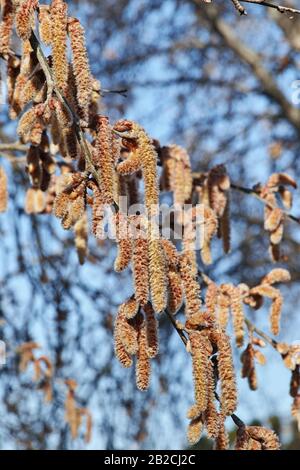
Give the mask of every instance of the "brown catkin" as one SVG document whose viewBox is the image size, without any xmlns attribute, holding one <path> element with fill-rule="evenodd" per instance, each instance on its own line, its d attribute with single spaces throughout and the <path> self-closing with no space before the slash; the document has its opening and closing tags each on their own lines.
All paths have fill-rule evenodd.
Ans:
<svg viewBox="0 0 300 470">
<path fill-rule="evenodd" d="M 255 367 L 253 346 L 250 342 L 247 347 L 241 356 L 242 368 L 241 374 L 242 378 L 246 378 L 248 379 L 248 383 L 251 390 L 256 390 L 257 388 L 257 377 Z"/>
<path fill-rule="evenodd" d="M 39 8 L 39 34 L 42 41 L 46 45 L 51 45 L 52 41 L 52 25 L 51 20 L 50 9 L 48 5 L 40 5 Z"/>
<path fill-rule="evenodd" d="M 137 314 L 139 310 L 139 305 L 135 299 L 135 298 L 131 297 L 133 298 L 128 299 L 124 305 L 124 308 L 125 316 L 127 319 L 131 319 L 135 317 Z"/>
<path fill-rule="evenodd" d="M 243 345 L 244 339 L 244 315 L 242 298 L 241 293 L 238 287 L 231 286 L 229 292 L 231 300 L 231 308 L 233 324 L 236 342 L 237 346 L 240 347 Z"/>
<path fill-rule="evenodd" d="M 229 437 L 225 427 L 225 419 L 226 419 L 222 412 L 219 415 L 220 428 L 219 429 L 218 435 L 215 441 L 215 450 L 227 450 L 229 447 Z"/>
<path fill-rule="evenodd" d="M 114 169 L 114 163 L 112 154 L 111 141 L 111 130 L 108 118 L 104 116 L 99 116 L 97 120 L 97 134 L 94 153 L 94 161 L 95 165 L 99 168 L 100 172 L 101 180 L 101 190 L 103 194 L 104 199 L 107 204 L 111 204 L 114 202 L 113 195 Z"/>
<path fill-rule="evenodd" d="M 220 423 L 219 420 L 219 416 L 218 412 L 216 408 L 215 399 L 215 382 L 213 365 L 211 361 L 208 361 L 207 376 L 208 399 L 207 408 L 204 414 L 205 423 L 207 431 L 208 437 L 213 439 L 218 436 Z"/>
<path fill-rule="evenodd" d="M 157 356 L 159 348 L 158 329 L 158 322 L 156 318 L 155 313 L 150 303 L 147 303 L 143 308 L 145 315 L 146 322 L 147 342 L 147 354 L 149 358 L 154 358 Z"/>
<path fill-rule="evenodd" d="M 229 337 L 223 332 L 218 332 L 216 336 L 216 342 L 218 350 L 218 368 L 221 385 L 221 400 L 222 410 L 225 415 L 231 415 L 235 410 L 237 406 L 237 393 L 234 369 L 233 364 L 231 347 Z"/>
<path fill-rule="evenodd" d="M 11 38 L 14 18 L 14 9 L 13 0 L 5 0 L 1 2 L 2 12 L 2 20 L 0 24 L 0 53 L 4 54 L 8 53 L 10 49 Z"/>
<path fill-rule="evenodd" d="M 236 438 L 235 446 L 235 450 L 249 450 L 250 441 L 250 437 L 248 433 L 246 431 L 245 427 L 239 427 L 237 431 Z"/>
<path fill-rule="evenodd" d="M 228 322 L 229 318 L 230 302 L 230 297 L 226 294 L 226 288 L 224 292 L 225 285 L 226 286 L 224 283 L 222 286 L 221 284 L 221 292 L 219 293 L 218 300 L 218 307 L 217 309 L 218 313 L 217 318 L 218 316 L 218 322 L 220 326 L 222 329 L 226 329 Z"/>
<path fill-rule="evenodd" d="M 77 220 L 77 221 L 74 226 L 75 242 L 75 244 L 78 256 L 79 262 L 82 266 L 84 263 L 87 255 L 88 231 L 88 222 L 87 213 L 85 212 L 83 216 Z"/>
<path fill-rule="evenodd" d="M 279 450 L 280 448 L 280 444 L 279 440 L 277 436 L 273 431 L 263 427 L 257 426 L 247 426 L 245 431 L 249 434 L 252 439 L 258 441 L 261 445 L 262 446 L 262 450 Z"/>
<path fill-rule="evenodd" d="M 288 270 L 280 268 L 276 268 L 271 271 L 262 279 L 261 284 L 269 284 L 271 285 L 275 283 L 288 282 L 291 280 L 291 276 Z"/>
<path fill-rule="evenodd" d="M 39 187 L 41 182 L 42 172 L 40 157 L 40 152 L 38 148 L 33 146 L 30 146 L 29 150 L 28 150 L 26 158 L 27 166 L 27 171 L 30 177 L 31 183 L 33 187 L 37 188 Z"/>
<path fill-rule="evenodd" d="M 131 357 L 126 350 L 122 341 L 120 331 L 121 333 L 121 329 L 120 318 L 118 314 L 115 321 L 114 330 L 114 348 L 115 354 L 117 358 L 122 365 L 127 368 L 131 367 L 133 362 Z"/>
<path fill-rule="evenodd" d="M 20 3 L 16 13 L 16 30 L 18 35 L 22 40 L 26 40 L 30 38 L 34 19 L 34 11 L 38 6 L 38 0 L 21 0 L 21 3 Z"/>
<path fill-rule="evenodd" d="M 204 332 L 195 331 L 190 333 L 189 337 L 191 346 L 191 350 L 193 370 L 194 387 L 195 397 L 195 401 L 200 412 L 204 412 L 206 410 L 208 402 L 207 374 L 208 361 L 207 348 L 207 344 L 208 339 Z"/>
<path fill-rule="evenodd" d="M 283 299 L 280 293 L 278 293 L 278 294 L 273 301 L 271 306 L 270 317 L 270 327 L 271 331 L 274 335 L 278 335 L 280 330 L 280 323 L 282 308 L 283 303 Z"/>
<path fill-rule="evenodd" d="M 130 239 L 128 232 L 128 227 L 127 216 L 119 213 L 115 215 L 116 228 L 116 232 L 117 244 L 118 250 L 117 257 L 114 264 L 114 268 L 116 272 L 120 272 L 127 268 L 131 260 L 132 256 L 132 242 Z"/>
<path fill-rule="evenodd" d="M 70 39 L 72 52 L 72 60 L 77 89 L 77 98 L 80 106 L 87 111 L 90 103 L 92 91 L 92 82 L 88 58 L 85 41 L 85 35 L 84 30 L 79 21 L 75 18 L 69 18 L 68 25 L 68 31 Z"/>
<path fill-rule="evenodd" d="M 166 262 L 161 242 L 161 239 L 151 238 L 151 234 L 148 243 L 149 269 L 149 274 L 150 288 L 151 298 L 152 302 L 155 312 L 160 313 L 165 309 L 167 301 L 167 293 Z"/>
<path fill-rule="evenodd" d="M 128 354 L 133 355 L 137 353 L 138 347 L 138 333 L 137 328 L 134 321 L 128 320 L 126 317 L 125 310 L 126 306 L 126 302 L 120 306 L 118 313 L 116 322 L 118 323 L 118 327 L 119 329 L 118 334 L 123 345 L 125 349 Z"/>
<path fill-rule="evenodd" d="M 7 208 L 8 199 L 7 182 L 7 177 L 4 169 L 1 165 L 0 167 L 0 213 L 3 212 L 5 212 Z"/>
<path fill-rule="evenodd" d="M 175 315 L 178 311 L 182 305 L 183 299 L 183 291 L 181 277 L 179 273 L 175 270 L 169 268 L 168 275 L 168 309 L 170 313 Z"/>
<path fill-rule="evenodd" d="M 200 416 L 196 418 L 191 420 L 188 427 L 187 434 L 187 438 L 190 445 L 194 445 L 198 443 L 201 437 L 202 432 L 204 427 L 202 417 Z"/>
<path fill-rule="evenodd" d="M 31 214 L 40 213 L 44 211 L 46 202 L 44 194 L 40 189 L 33 188 L 29 188 L 26 194 L 25 203 L 25 211 L 27 214 Z"/>
<path fill-rule="evenodd" d="M 175 268 L 178 266 L 179 262 L 179 255 L 173 243 L 169 240 L 162 238 L 162 242 L 161 240 L 162 245 L 165 255 L 167 263 L 169 267 Z"/>
<path fill-rule="evenodd" d="M 149 295 L 149 278 L 148 267 L 149 263 L 148 254 L 148 240 L 142 237 L 138 237 L 132 241 L 133 246 L 132 257 L 132 263 L 133 277 L 135 293 L 135 297 L 138 303 L 139 302 L 141 306 L 145 305 L 148 301 Z"/>
<path fill-rule="evenodd" d="M 50 6 L 52 29 L 52 50 L 53 70 L 55 82 L 62 92 L 65 93 L 67 89 L 68 75 L 67 44 L 67 12 L 68 8 L 66 2 L 63 0 L 52 0 L 51 7 Z"/>
<path fill-rule="evenodd" d="M 208 314 L 210 315 L 212 319 L 216 319 L 216 312 L 218 300 L 218 294 L 219 290 L 217 285 L 213 282 L 210 282 L 208 285 L 205 298 L 205 303 Z"/>
<path fill-rule="evenodd" d="M 188 317 L 199 313 L 201 306 L 200 288 L 199 284 L 191 272 L 189 260 L 188 260 L 187 256 L 183 255 L 180 260 L 180 272 L 184 291 L 185 299 L 185 312 Z"/>
<path fill-rule="evenodd" d="M 138 332 L 138 348 L 136 366 L 136 384 L 138 389 L 142 391 L 146 391 L 149 387 L 150 383 L 151 369 L 151 365 L 150 360 L 147 353 L 148 344 L 147 343 L 147 333 L 145 321 L 141 321 Z"/>
</svg>

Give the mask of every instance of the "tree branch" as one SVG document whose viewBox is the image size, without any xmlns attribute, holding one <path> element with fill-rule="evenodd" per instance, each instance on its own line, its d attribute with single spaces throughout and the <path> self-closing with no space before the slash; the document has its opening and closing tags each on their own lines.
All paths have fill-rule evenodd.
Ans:
<svg viewBox="0 0 300 470">
<path fill-rule="evenodd" d="M 300 10 L 293 8 L 275 4 L 267 1 L 257 0 L 239 0 L 242 2 L 254 4 L 263 6 L 275 9 L 281 13 L 287 13 L 296 14 L 300 14 Z M 233 2 L 236 0 L 232 0 Z"/>
</svg>

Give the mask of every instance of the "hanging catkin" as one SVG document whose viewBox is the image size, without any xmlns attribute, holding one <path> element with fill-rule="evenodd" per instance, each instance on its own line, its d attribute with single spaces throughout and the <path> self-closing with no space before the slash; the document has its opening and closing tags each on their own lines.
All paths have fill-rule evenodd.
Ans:
<svg viewBox="0 0 300 470">
<path fill-rule="evenodd" d="M 254 440 L 259 442 L 262 446 L 262 450 L 278 450 L 280 449 L 280 445 L 279 440 L 276 434 L 272 431 L 266 428 L 258 426 L 247 426 L 246 431 L 250 437 Z"/>
<path fill-rule="evenodd" d="M 121 213 L 117 213 L 115 216 L 115 220 L 116 234 L 118 253 L 114 264 L 114 268 L 116 272 L 120 272 L 124 270 L 129 264 L 131 260 L 132 256 L 132 242 L 129 236 L 129 230 L 128 225 L 127 216 Z"/>
<path fill-rule="evenodd" d="M 38 6 L 38 0 L 22 0 L 17 9 L 16 16 L 16 30 L 18 35 L 22 40 L 26 40 L 30 38 L 34 20 L 34 11 Z"/>
<path fill-rule="evenodd" d="M 183 291 L 181 277 L 179 273 L 175 269 L 169 268 L 168 273 L 168 308 L 169 312 L 175 315 L 178 311 L 182 305 L 183 299 Z"/>
<path fill-rule="evenodd" d="M 127 353 L 131 355 L 136 355 L 138 348 L 138 332 L 135 320 L 132 321 L 127 319 L 125 312 L 127 301 L 120 306 L 117 316 L 118 334 L 123 345 Z"/>
<path fill-rule="evenodd" d="M 147 344 L 147 354 L 149 358 L 154 358 L 157 356 L 159 347 L 158 332 L 158 322 L 156 318 L 155 313 L 150 303 L 147 303 L 143 308 L 145 315 L 146 322 Z"/>
<path fill-rule="evenodd" d="M 188 427 L 187 434 L 187 438 L 190 445 L 194 445 L 198 443 L 201 437 L 202 431 L 204 426 L 203 423 L 202 416 L 200 416 L 196 418 L 191 420 Z"/>
<path fill-rule="evenodd" d="M 136 300 L 141 306 L 145 305 L 148 301 L 149 295 L 149 278 L 148 267 L 149 263 L 148 254 L 148 241 L 142 236 L 137 236 L 136 239 L 132 240 L 133 247 L 132 256 L 132 261 L 133 279 L 135 292 L 135 296 Z"/>
<path fill-rule="evenodd" d="M 0 167 L 0 213 L 3 212 L 5 212 L 7 208 L 8 199 L 7 182 L 7 177 L 4 169 L 1 165 Z"/>
<path fill-rule="evenodd" d="M 52 34 L 52 49 L 53 71 L 55 82 L 64 94 L 67 90 L 68 74 L 67 47 L 67 12 L 68 8 L 66 2 L 63 0 L 52 0 L 50 12 L 51 12 Z"/>
<path fill-rule="evenodd" d="M 127 368 L 131 366 L 133 362 L 131 356 L 126 350 L 123 343 L 121 336 L 122 327 L 121 322 L 120 315 L 118 314 L 115 321 L 114 330 L 114 346 L 115 354 L 117 358 L 122 365 Z M 123 305 L 120 306 L 119 312 L 123 310 Z"/>
<path fill-rule="evenodd" d="M 10 47 L 14 16 L 14 9 L 13 0 L 5 0 L 1 2 L 2 10 L 2 20 L 0 24 L 0 53 L 5 54 L 9 53 Z"/>
<path fill-rule="evenodd" d="M 231 415 L 235 411 L 237 404 L 237 394 L 234 370 L 232 356 L 232 352 L 230 343 L 229 338 L 224 332 L 214 332 L 214 340 L 218 349 L 218 369 L 221 385 L 221 400 L 222 410 L 225 415 Z"/>
<path fill-rule="evenodd" d="M 213 439 L 217 437 L 219 432 L 220 423 L 218 411 L 217 412 L 215 401 L 215 382 L 213 365 L 210 359 L 208 362 L 207 375 L 208 400 L 207 407 L 204 414 L 205 423 L 207 431 L 208 436 Z"/>
<path fill-rule="evenodd" d="M 70 39 L 72 52 L 72 60 L 77 89 L 77 97 L 79 105 L 88 113 L 88 107 L 91 99 L 92 89 L 92 84 L 88 56 L 85 41 L 85 32 L 79 21 L 75 18 L 69 18 L 68 23 L 68 31 Z"/>
<path fill-rule="evenodd" d="M 114 164 L 111 145 L 111 129 L 109 123 L 109 119 L 104 116 L 98 116 L 97 123 L 97 134 L 94 153 L 94 162 L 99 170 L 101 178 L 101 190 L 103 194 L 103 197 L 107 204 L 112 204 L 114 201 L 113 196 L 114 174 Z"/>
<path fill-rule="evenodd" d="M 195 400 L 199 413 L 205 411 L 207 407 L 208 401 L 207 373 L 208 364 L 207 345 L 208 340 L 205 332 L 194 331 L 190 333 L 189 337 L 191 346 L 191 350 L 193 370 Z"/>
<path fill-rule="evenodd" d="M 185 298 L 185 312 L 187 317 L 198 314 L 200 312 L 201 304 L 200 290 L 200 286 L 196 279 L 191 273 L 190 265 L 189 261 L 184 254 L 180 259 L 180 271 Z"/>
<path fill-rule="evenodd" d="M 85 212 L 81 218 L 76 222 L 74 226 L 75 242 L 75 246 L 77 251 L 79 262 L 82 266 L 84 264 L 87 254 L 88 231 L 88 224 L 87 213 Z"/>
<path fill-rule="evenodd" d="M 215 450 L 227 450 L 229 447 L 229 437 L 225 427 L 225 421 L 226 417 L 224 415 L 222 411 L 219 415 L 220 428 L 219 429 L 218 435 L 215 441 Z"/>
<path fill-rule="evenodd" d="M 149 357 L 147 351 L 148 347 L 147 338 L 147 332 L 145 320 L 141 320 L 138 329 L 138 348 L 136 366 L 136 384 L 138 389 L 145 392 L 149 388 L 151 371 L 151 365 Z"/>
<path fill-rule="evenodd" d="M 48 5 L 40 5 L 39 8 L 39 12 L 38 16 L 39 20 L 39 35 L 42 41 L 46 45 L 51 45 L 52 41 L 52 25 L 51 20 L 50 9 Z"/>
</svg>

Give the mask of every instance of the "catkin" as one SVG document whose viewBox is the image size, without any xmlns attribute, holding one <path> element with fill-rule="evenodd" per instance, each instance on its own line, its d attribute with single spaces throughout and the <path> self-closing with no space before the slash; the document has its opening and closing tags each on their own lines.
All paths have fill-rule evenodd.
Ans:
<svg viewBox="0 0 300 470">
<path fill-rule="evenodd" d="M 14 6 L 12 0 L 4 0 L 2 3 L 2 20 L 0 24 L 0 51 L 3 55 L 9 53 L 10 47 L 14 16 Z"/>
<path fill-rule="evenodd" d="M 284 282 L 288 282 L 291 280 L 291 276 L 288 270 L 280 268 L 276 268 L 271 271 L 262 279 L 261 284 L 268 284 L 272 285 L 272 284 Z"/>
<path fill-rule="evenodd" d="M 132 257 L 133 283 L 134 281 L 135 295 L 136 301 L 142 306 L 148 302 L 149 294 L 149 278 L 148 267 L 149 263 L 148 254 L 148 240 L 142 237 L 138 237 L 132 241 L 133 246 Z"/>
<path fill-rule="evenodd" d="M 75 244 L 78 256 L 79 262 L 82 266 L 84 264 L 87 254 L 88 231 L 88 221 L 86 211 L 83 216 L 79 219 L 77 221 L 74 226 L 75 240 Z"/>
<path fill-rule="evenodd" d="M 5 212 L 7 208 L 8 199 L 7 182 L 7 177 L 4 169 L 1 165 L 0 167 L 0 213 L 3 212 Z"/>
<path fill-rule="evenodd" d="M 183 299 L 183 291 L 181 277 L 179 273 L 175 270 L 170 268 L 168 271 L 168 309 L 171 314 L 175 315 L 178 311 L 182 305 Z"/>
<path fill-rule="evenodd" d="M 112 153 L 111 142 L 111 129 L 109 125 L 109 121 L 107 117 L 103 116 L 99 116 L 97 120 L 97 134 L 95 146 L 94 157 L 94 162 L 100 171 L 101 181 L 101 190 L 103 194 L 103 197 L 107 204 L 111 204 L 114 202 L 113 195 L 114 169 L 114 165 Z"/>
<path fill-rule="evenodd" d="M 116 272 L 120 272 L 124 270 L 129 264 L 132 257 L 132 242 L 129 237 L 128 230 L 128 226 L 127 217 L 119 213 L 115 215 L 116 227 L 116 233 L 118 252 L 117 257 L 114 264 L 114 268 Z"/>
<path fill-rule="evenodd" d="M 201 306 L 200 287 L 197 281 L 191 273 L 190 264 L 187 258 L 184 254 L 180 260 L 180 272 L 184 291 L 185 299 L 185 312 L 187 317 L 198 314 L 200 311 Z"/>
<path fill-rule="evenodd" d="M 30 38 L 34 19 L 34 11 L 38 6 L 38 0 L 22 0 L 17 10 L 16 15 L 16 30 L 18 35 L 22 40 L 26 40 Z"/>
<path fill-rule="evenodd" d="M 52 49 L 53 71 L 55 82 L 62 92 L 65 93 L 67 89 L 68 75 L 67 44 L 67 12 L 68 8 L 66 2 L 63 0 L 52 0 L 50 9 L 52 28 Z"/>
<path fill-rule="evenodd" d="M 91 99 L 92 89 L 92 83 L 90 70 L 87 51 L 86 49 L 84 29 L 76 18 L 70 18 L 68 22 L 68 31 L 70 39 L 73 58 L 72 59 L 73 66 L 77 89 L 77 97 L 79 105 L 85 110 L 88 111 L 88 107 Z"/>
<path fill-rule="evenodd" d="M 207 378 L 208 398 L 207 407 L 204 414 L 205 423 L 207 431 L 208 437 L 213 439 L 217 437 L 219 432 L 220 423 L 218 411 L 217 412 L 215 401 L 215 384 L 214 371 L 213 366 L 211 361 L 209 359 L 208 363 L 207 374 Z"/>
<path fill-rule="evenodd" d="M 40 189 L 34 188 L 29 188 L 26 194 L 25 203 L 25 211 L 27 214 L 31 214 L 40 213 L 44 211 L 45 207 L 45 203 L 46 203 L 44 194 Z"/>
<path fill-rule="evenodd" d="M 161 239 L 150 238 L 148 241 L 149 270 L 150 291 L 152 302 L 154 309 L 157 313 L 161 313 L 165 309 L 167 301 L 167 286 L 166 269 L 166 265 L 164 253 L 162 248 Z"/>
<path fill-rule="evenodd" d="M 126 302 L 120 306 L 117 317 L 116 321 L 118 325 L 118 335 L 125 349 L 128 354 L 133 355 L 137 353 L 138 349 L 138 333 L 135 321 L 131 321 L 127 319 L 125 314 Z"/>
<path fill-rule="evenodd" d="M 136 301 L 135 298 L 130 298 L 124 305 L 124 310 L 125 316 L 127 319 L 131 319 L 135 317 L 139 311 L 139 305 Z"/>
<path fill-rule="evenodd" d="M 218 368 L 221 385 L 221 400 L 222 410 L 225 415 L 231 415 L 235 411 L 237 404 L 237 394 L 235 376 L 232 357 L 232 352 L 229 337 L 223 332 L 218 332 L 215 336 L 216 343 L 218 350 Z"/>
<path fill-rule="evenodd" d="M 210 282 L 208 285 L 205 298 L 205 303 L 208 314 L 210 315 L 212 319 L 216 319 L 216 312 L 218 300 L 218 295 L 219 291 L 218 287 L 214 282 Z"/>
<path fill-rule="evenodd" d="M 39 34 L 42 41 L 46 45 L 51 45 L 52 41 L 52 25 L 51 20 L 50 9 L 48 5 L 40 5 L 39 8 Z"/>
<path fill-rule="evenodd" d="M 199 412 L 203 412 L 206 410 L 208 402 L 207 372 L 208 362 L 207 348 L 207 344 L 206 344 L 208 340 L 204 333 L 196 331 L 190 333 L 189 337 L 191 346 L 191 351 L 193 370 L 194 387 L 195 397 L 195 401 L 197 405 Z"/>
<path fill-rule="evenodd" d="M 147 303 L 143 308 L 145 315 L 146 322 L 147 344 L 147 354 L 149 358 L 154 358 L 157 356 L 159 348 L 158 331 L 158 322 L 156 318 L 155 313 L 150 303 Z"/>
<path fill-rule="evenodd" d="M 201 416 L 191 420 L 188 427 L 187 436 L 188 441 L 190 445 L 194 445 L 198 443 L 201 437 L 202 432 L 204 425 L 203 426 L 203 421 Z"/>
<path fill-rule="evenodd" d="M 241 293 L 238 287 L 230 286 L 229 289 L 229 293 L 231 301 L 231 308 L 233 324 L 236 342 L 237 346 L 240 347 L 243 345 L 244 339 L 244 314 Z"/>
<path fill-rule="evenodd" d="M 262 450 L 279 450 L 280 448 L 280 444 L 279 440 L 277 436 L 273 431 L 263 427 L 257 426 L 247 426 L 246 431 L 250 436 L 253 440 L 257 441 L 261 444 L 262 448 Z"/>
<path fill-rule="evenodd" d="M 219 415 L 220 426 L 218 435 L 215 441 L 215 450 L 227 450 L 229 447 L 229 437 L 225 427 L 225 419 L 226 419 L 222 412 Z"/>
<path fill-rule="evenodd" d="M 122 365 L 127 368 L 131 367 L 131 366 L 133 362 L 131 356 L 126 350 L 124 346 L 123 342 L 121 338 L 121 331 L 122 329 L 121 324 L 120 315 L 118 314 L 115 321 L 114 330 L 114 346 L 115 354 L 117 358 Z M 122 307 L 121 305 L 120 310 Z"/>
<path fill-rule="evenodd" d="M 147 351 L 148 347 L 147 338 L 147 331 L 145 321 L 142 321 L 140 324 L 138 334 L 138 348 L 136 364 L 136 384 L 138 389 L 142 391 L 146 391 L 149 387 L 150 384 L 151 366 L 150 360 Z"/>
</svg>

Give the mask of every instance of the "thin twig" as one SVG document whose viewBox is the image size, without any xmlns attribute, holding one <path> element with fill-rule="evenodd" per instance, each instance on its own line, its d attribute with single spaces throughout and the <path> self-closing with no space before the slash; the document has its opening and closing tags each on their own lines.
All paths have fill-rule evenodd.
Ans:
<svg viewBox="0 0 300 470">
<path fill-rule="evenodd" d="M 275 349 L 277 350 L 278 342 L 274 339 L 255 326 L 248 318 L 245 318 L 245 322 L 249 330 L 256 333 Z"/>
<path fill-rule="evenodd" d="M 300 10 L 298 9 L 293 8 L 275 4 L 267 1 L 257 0 L 239 0 L 242 2 L 254 4 L 263 6 L 275 9 L 281 13 L 287 13 L 296 14 L 300 14 Z"/>
<path fill-rule="evenodd" d="M 4 143 L 0 144 L 0 151 L 7 151 L 16 152 L 14 151 L 26 152 L 28 149 L 29 148 L 25 145 L 18 142 L 14 142 L 16 143 Z"/>
<path fill-rule="evenodd" d="M 235 8 L 241 16 L 242 15 L 247 15 L 246 9 L 240 4 L 239 0 L 231 0 Z"/>
<path fill-rule="evenodd" d="M 247 188 L 231 183 L 231 188 L 245 194 L 249 194 L 253 196 L 262 202 L 268 207 L 271 209 L 276 209 L 276 206 L 267 201 L 259 195 L 259 194 L 256 189 Z M 293 215 L 283 210 L 282 211 L 286 218 L 287 218 L 299 224 L 300 224 L 300 218 Z"/>
</svg>

